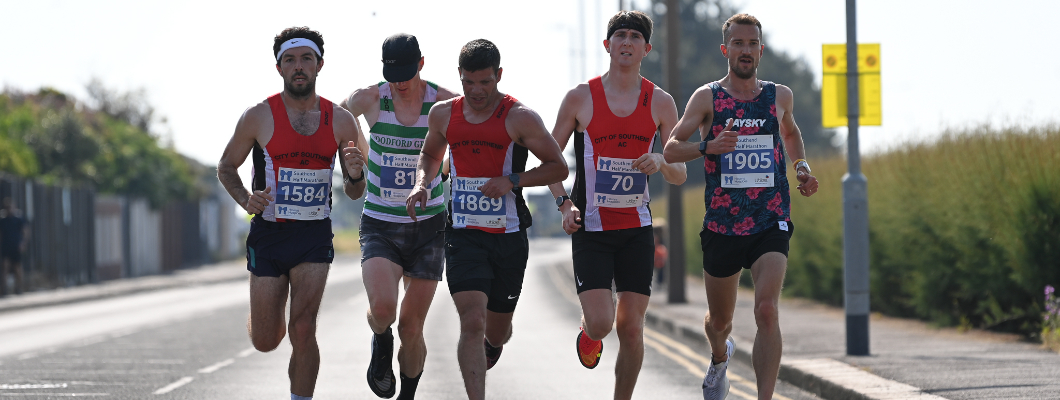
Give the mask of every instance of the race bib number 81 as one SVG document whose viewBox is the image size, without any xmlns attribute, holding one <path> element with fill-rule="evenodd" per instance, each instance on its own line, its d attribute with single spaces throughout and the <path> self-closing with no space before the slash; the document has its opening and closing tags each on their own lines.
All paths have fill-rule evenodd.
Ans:
<svg viewBox="0 0 1060 400">
<path fill-rule="evenodd" d="M 326 218 L 325 205 L 330 193 L 330 183 L 331 171 L 323 169 L 319 170 L 286 168 L 280 167 L 277 184 L 278 189 L 275 194 L 275 216 L 279 218 L 301 220 L 317 220 Z"/>
<path fill-rule="evenodd" d="M 419 155 L 382 153 L 380 161 L 380 181 L 379 185 L 381 197 L 386 201 L 403 203 L 408 196 L 415 183 L 415 176 Z"/>
<path fill-rule="evenodd" d="M 631 207 L 637 207 L 643 204 L 646 185 L 646 175 L 631 166 L 635 159 L 599 157 L 597 162 L 595 192 L 593 204 L 598 207 L 626 208 Z"/>
<path fill-rule="evenodd" d="M 452 197 L 453 209 L 453 223 L 458 226 L 474 226 L 486 228 L 506 228 L 506 217 L 507 213 L 506 204 L 507 196 L 495 199 L 488 198 L 480 192 L 479 188 L 487 183 L 491 178 L 466 178 L 456 177 L 452 183 L 453 193 Z"/>
<path fill-rule="evenodd" d="M 774 187 L 775 169 L 773 139 L 772 135 L 746 135 L 738 137 L 738 142 L 735 150 L 721 156 L 721 186 L 728 188 Z"/>
</svg>

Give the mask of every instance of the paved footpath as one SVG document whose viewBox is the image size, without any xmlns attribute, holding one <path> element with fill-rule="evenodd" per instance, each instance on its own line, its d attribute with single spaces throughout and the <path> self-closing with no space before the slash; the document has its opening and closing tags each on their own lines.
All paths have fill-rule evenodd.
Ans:
<svg viewBox="0 0 1060 400">
<path fill-rule="evenodd" d="M 953 329 L 935 329 L 922 322 L 874 315 L 870 322 L 870 356 L 846 356 L 844 309 L 823 305 L 803 299 L 783 298 L 780 305 L 781 325 L 784 336 L 784 348 L 780 379 L 827 399 L 1060 399 L 1060 354 L 1045 350 L 1038 344 L 1021 342 L 1017 336 L 978 331 L 960 333 Z M 665 292 L 652 296 L 648 320 L 659 329 L 669 329 L 686 340 L 706 346 L 702 326 L 707 304 L 702 279 L 689 277 L 686 288 L 688 304 L 667 304 Z M 756 327 L 753 314 L 753 290 L 740 290 L 732 334 L 737 344 L 736 358 L 749 364 Z"/>
</svg>

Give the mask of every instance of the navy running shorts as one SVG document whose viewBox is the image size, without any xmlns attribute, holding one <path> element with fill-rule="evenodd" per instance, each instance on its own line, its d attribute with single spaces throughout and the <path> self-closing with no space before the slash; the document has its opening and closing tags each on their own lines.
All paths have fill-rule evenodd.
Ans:
<svg viewBox="0 0 1060 400">
<path fill-rule="evenodd" d="M 475 229 L 446 229 L 445 237 L 446 278 L 451 294 L 466 291 L 480 291 L 488 296 L 487 310 L 499 313 L 514 313 L 521 292 L 528 256 L 528 241 L 525 231 L 499 234 L 489 233 Z"/>
<path fill-rule="evenodd" d="M 444 214 L 438 214 L 427 218 L 409 223 L 398 223 L 385 221 L 366 215 L 362 215 L 359 234 L 359 242 L 362 255 L 361 260 L 363 266 L 364 262 L 372 258 L 384 258 L 402 267 L 404 275 L 413 278 L 441 281 L 444 268 L 444 232 L 446 219 Z"/>
<path fill-rule="evenodd" d="M 726 235 L 713 232 L 704 227 L 701 232 L 701 246 L 704 253 L 703 258 L 703 267 L 705 272 L 711 276 L 719 278 L 729 277 L 751 267 L 763 255 L 770 252 L 780 253 L 787 257 L 789 250 L 789 243 L 795 226 L 789 221 L 780 221 L 769 228 L 755 234 L 744 236 Z"/>
<path fill-rule="evenodd" d="M 577 231 L 572 236 L 573 261 L 576 287 L 579 294 L 587 290 L 598 289 L 612 289 L 612 280 L 617 292 L 632 292 L 651 296 L 655 247 L 652 225 L 643 227 L 606 231 Z"/>
<path fill-rule="evenodd" d="M 247 247 L 247 269 L 257 277 L 278 277 L 282 275 L 289 275 L 290 270 L 302 263 L 330 263 L 334 260 L 333 236 L 330 218 L 310 221 L 276 222 L 267 221 L 256 215 L 252 220 L 246 243 Z"/>
</svg>

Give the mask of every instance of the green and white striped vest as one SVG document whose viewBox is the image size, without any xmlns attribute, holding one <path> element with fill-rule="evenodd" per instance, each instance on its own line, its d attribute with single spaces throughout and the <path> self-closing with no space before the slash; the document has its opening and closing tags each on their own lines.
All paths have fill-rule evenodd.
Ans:
<svg viewBox="0 0 1060 400">
<path fill-rule="evenodd" d="M 415 184 L 415 174 L 421 148 L 428 130 L 428 112 L 435 103 L 437 96 L 437 85 L 428 81 L 419 119 L 413 126 L 405 126 L 398 122 L 395 112 L 395 105 L 389 85 L 384 81 L 379 84 L 380 107 L 378 121 L 370 128 L 367 179 L 367 196 L 364 208 L 364 215 L 388 222 L 409 223 L 413 222 L 407 213 L 405 200 Z M 425 211 L 419 207 L 415 209 L 417 217 L 433 216 L 445 211 L 445 205 L 439 167 L 439 172 L 429 183 L 430 197 Z"/>
</svg>

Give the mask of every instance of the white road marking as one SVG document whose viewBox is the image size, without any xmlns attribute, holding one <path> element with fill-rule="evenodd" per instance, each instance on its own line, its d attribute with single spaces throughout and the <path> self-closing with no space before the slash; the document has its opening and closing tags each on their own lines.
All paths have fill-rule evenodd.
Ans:
<svg viewBox="0 0 1060 400">
<path fill-rule="evenodd" d="M 212 373 L 218 370 L 234 363 L 235 359 L 230 358 L 223 361 L 219 362 L 207 367 L 198 370 L 198 373 L 207 374 Z"/>
<path fill-rule="evenodd" d="M 237 354 L 238 359 L 239 358 L 244 358 L 257 352 L 257 348 L 251 347 L 249 348 L 244 350 Z"/>
<path fill-rule="evenodd" d="M 0 396 L 7 397 L 26 397 L 35 396 L 58 397 L 95 397 L 110 396 L 110 393 L 0 393 Z"/>
<path fill-rule="evenodd" d="M 699 362 L 700 365 L 707 366 L 710 360 L 696 352 L 687 346 L 659 332 L 646 328 L 644 330 L 646 341 L 649 338 L 656 340 L 677 351 L 680 355 Z M 756 383 L 731 372 L 726 373 L 730 380 L 747 386 L 751 388 L 756 388 Z M 792 400 L 790 398 L 774 392 L 774 398 L 780 400 Z M 701 372 L 696 376 L 703 376 L 706 372 Z"/>
<path fill-rule="evenodd" d="M 70 385 L 67 383 L 60 383 L 58 384 L 0 384 L 0 390 L 7 390 L 30 389 L 46 389 L 65 388 Z"/>
<path fill-rule="evenodd" d="M 645 343 L 663 355 L 683 366 L 693 375 L 697 377 L 705 376 L 705 372 L 692 362 L 678 355 L 660 343 L 646 337 Z M 742 391 L 730 385 L 729 393 L 734 394 L 748 400 L 757 400 L 757 396 Z M 728 372 L 731 381 L 736 375 Z"/>
<path fill-rule="evenodd" d="M 155 391 L 153 394 L 160 395 L 168 393 L 184 385 L 193 381 L 194 377 L 184 377 L 170 384 Z"/>
<path fill-rule="evenodd" d="M 33 358 L 38 355 L 36 352 L 30 352 L 26 353 L 20 354 L 18 356 L 18 360 L 20 361 L 25 360 L 29 360 Z"/>
</svg>

